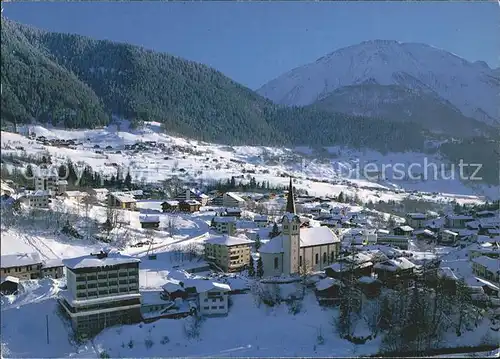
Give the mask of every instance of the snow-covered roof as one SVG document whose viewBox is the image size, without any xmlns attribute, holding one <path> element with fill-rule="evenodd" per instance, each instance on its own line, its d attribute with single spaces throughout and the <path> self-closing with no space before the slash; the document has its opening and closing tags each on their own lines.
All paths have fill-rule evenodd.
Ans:
<svg viewBox="0 0 500 359">
<path fill-rule="evenodd" d="M 191 205 L 201 205 L 201 203 L 195 200 L 191 199 L 183 201 L 185 203 Z"/>
<path fill-rule="evenodd" d="M 125 203 L 136 202 L 136 201 L 130 194 L 122 192 L 111 192 L 110 195 L 117 199 L 120 202 Z"/>
<path fill-rule="evenodd" d="M 18 284 L 19 284 L 20 281 L 19 278 L 11 276 L 7 276 L 3 277 L 4 276 L 0 277 L 0 283 L 8 282 L 12 282 Z"/>
<path fill-rule="evenodd" d="M 327 227 L 321 226 L 323 227 L 300 228 L 300 242 L 301 247 L 302 247 L 331 244 L 336 243 L 340 243 L 339 238 Z"/>
<path fill-rule="evenodd" d="M 240 245 L 251 244 L 255 242 L 245 237 L 239 237 L 226 235 L 222 235 L 220 236 L 212 236 L 208 238 L 205 242 L 206 243 L 217 245 L 231 246 Z"/>
<path fill-rule="evenodd" d="M 403 225 L 403 226 L 396 227 L 398 228 L 405 232 L 410 232 L 414 230 L 413 228 L 407 225 Z"/>
<path fill-rule="evenodd" d="M 42 268 L 48 268 L 63 267 L 64 265 L 62 260 L 60 259 L 52 259 L 50 260 L 45 260 L 42 264 Z"/>
<path fill-rule="evenodd" d="M 407 259 L 403 257 L 399 257 L 401 258 L 390 259 L 384 262 L 375 264 L 374 268 L 381 269 L 389 271 L 397 271 L 398 269 L 403 270 L 408 269 L 416 267 L 415 266 L 412 262 Z"/>
<path fill-rule="evenodd" d="M 186 290 L 182 287 L 181 282 L 180 280 L 169 278 L 166 283 L 162 286 L 162 289 L 169 293 L 172 293 L 178 291 L 182 291 Z"/>
<path fill-rule="evenodd" d="M 214 222 L 217 223 L 225 223 L 236 222 L 236 218 L 234 217 L 216 216 L 214 218 Z"/>
<path fill-rule="evenodd" d="M 156 291 L 158 290 L 154 291 L 142 291 L 140 292 L 141 296 L 141 303 L 143 306 L 146 305 L 153 305 L 166 304 L 169 302 L 161 298 L 162 291 Z"/>
<path fill-rule="evenodd" d="M 183 281 L 184 288 L 190 288 L 194 287 L 197 293 L 201 293 L 211 291 L 230 291 L 231 289 L 228 284 L 216 282 L 208 280 L 198 279 L 187 279 Z"/>
<path fill-rule="evenodd" d="M 162 203 L 163 204 L 165 203 L 171 206 L 177 206 L 179 203 L 179 201 L 173 200 L 168 200 Z"/>
<path fill-rule="evenodd" d="M 472 261 L 484 267 L 489 271 L 493 273 L 499 273 L 500 271 L 499 259 L 494 259 L 490 257 L 486 256 L 479 256 L 481 257 L 476 257 L 472 259 Z"/>
<path fill-rule="evenodd" d="M 386 235 L 387 233 L 387 236 L 390 232 L 389 230 L 385 229 L 378 229 L 376 230 L 377 234 L 381 234 Z"/>
<path fill-rule="evenodd" d="M 58 180 L 57 184 L 60 185 L 66 185 L 69 183 L 65 180 Z"/>
<path fill-rule="evenodd" d="M 18 253 L 14 254 L 2 255 L 0 260 L 1 268 L 9 268 L 37 264 L 41 264 L 42 262 L 38 253 L 32 252 L 34 253 Z"/>
<path fill-rule="evenodd" d="M 340 262 L 334 263 L 327 268 L 329 268 L 338 273 L 343 272 L 347 272 L 354 269 L 359 269 L 368 267 L 373 265 L 374 264 L 370 261 L 366 262 L 359 263 L 351 262 L 347 264 L 342 262 Z"/>
<path fill-rule="evenodd" d="M 237 207 L 228 207 L 230 208 L 225 208 L 225 211 L 228 213 L 241 213 L 241 209 Z"/>
<path fill-rule="evenodd" d="M 141 223 L 153 223 L 160 222 L 160 217 L 156 215 L 146 215 L 144 216 L 140 216 L 140 219 L 139 219 Z"/>
<path fill-rule="evenodd" d="M 457 233 L 446 229 L 441 232 L 447 234 L 454 236 L 456 236 L 459 234 Z"/>
<path fill-rule="evenodd" d="M 239 202 L 245 202 L 245 200 L 241 197 L 232 192 L 227 192 L 226 195 Z"/>
<path fill-rule="evenodd" d="M 108 253 L 108 255 L 101 258 L 97 257 L 97 255 L 88 255 L 74 258 L 64 259 L 63 263 L 66 267 L 70 269 L 87 268 L 119 265 L 129 263 L 139 263 L 140 259 L 134 257 L 128 256 L 123 255 L 119 253 Z"/>
<path fill-rule="evenodd" d="M 86 192 L 76 191 L 66 191 L 64 194 L 65 196 L 70 197 L 84 197 L 88 195 Z"/>
<path fill-rule="evenodd" d="M 309 228 L 300 228 L 300 248 L 320 245 L 326 245 L 336 243 L 340 243 L 340 241 L 336 235 L 327 227 L 313 227 Z M 289 237 L 285 237 L 282 235 L 273 238 L 259 249 L 259 252 L 264 253 L 274 253 L 274 254 L 283 252 L 283 239 Z"/>
<path fill-rule="evenodd" d="M 325 278 L 319 281 L 315 284 L 316 290 L 320 291 L 325 290 L 335 285 L 341 285 L 341 282 L 338 280 L 333 278 L 327 277 L 329 278 Z"/>
<path fill-rule="evenodd" d="M 104 194 L 109 192 L 107 188 L 94 188 L 93 191 L 99 194 L 99 193 Z"/>
<path fill-rule="evenodd" d="M 266 215 L 255 215 L 253 220 L 256 222 L 267 222 L 268 220 L 268 216 Z"/>
<path fill-rule="evenodd" d="M 436 237 L 437 235 L 433 232 L 428 229 L 418 229 L 420 230 L 416 230 L 412 233 L 415 235 L 419 235 L 423 234 L 428 236 L 431 237 Z"/>
</svg>

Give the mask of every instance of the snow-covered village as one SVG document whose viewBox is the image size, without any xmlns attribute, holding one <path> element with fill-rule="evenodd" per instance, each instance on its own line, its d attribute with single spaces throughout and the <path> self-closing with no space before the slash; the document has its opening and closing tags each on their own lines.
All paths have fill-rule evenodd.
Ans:
<svg viewBox="0 0 500 359">
<path fill-rule="evenodd" d="M 500 76 L 498 5 L 494 2 L 206 1 L 197 2 L 1 1 L 0 208 L 0 358 L 175 358 L 500 357 L 500 114 L 499 110 Z"/>
<path fill-rule="evenodd" d="M 474 347 L 486 352 L 494 347 L 500 325 L 500 297 L 498 263 L 500 235 L 498 204 L 480 197 L 411 191 L 360 180 L 338 179 L 326 181 L 319 177 L 327 165 L 306 169 L 287 164 L 263 165 L 260 156 L 273 151 L 263 148 L 218 146 L 172 137 L 155 132 L 155 123 L 145 125 L 142 131 L 120 132 L 116 130 L 70 131 L 31 127 L 20 134 L 2 132 L 2 284 L 2 350 L 4 357 L 32 357 L 257 356 L 362 356 L 388 352 L 418 352 L 437 348 Z"/>
</svg>

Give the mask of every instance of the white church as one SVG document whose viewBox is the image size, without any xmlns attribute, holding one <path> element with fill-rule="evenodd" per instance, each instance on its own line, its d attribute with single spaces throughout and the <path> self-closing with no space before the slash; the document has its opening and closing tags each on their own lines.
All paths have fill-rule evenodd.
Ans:
<svg viewBox="0 0 500 359">
<path fill-rule="evenodd" d="M 300 228 L 300 217 L 296 214 L 292 180 L 290 179 L 286 210 L 285 214 L 282 218 L 282 231 L 280 235 L 273 238 L 259 249 L 265 277 L 282 276 L 287 276 L 306 272 L 322 270 L 334 262 L 340 251 L 340 239 L 327 227 Z"/>
</svg>

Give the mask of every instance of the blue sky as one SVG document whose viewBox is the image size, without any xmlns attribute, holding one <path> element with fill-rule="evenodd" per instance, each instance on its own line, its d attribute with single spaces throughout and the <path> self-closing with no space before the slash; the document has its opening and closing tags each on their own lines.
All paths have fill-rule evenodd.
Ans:
<svg viewBox="0 0 500 359">
<path fill-rule="evenodd" d="M 66 3 L 62 2 L 10 3 L 4 4 L 4 14 L 10 19 L 52 31 L 76 33 L 96 38 L 132 43 L 206 64 L 219 70 L 236 81 L 255 89 L 272 79 L 293 68 L 314 61 L 318 58 L 339 48 L 374 39 L 387 39 L 405 42 L 423 42 L 450 51 L 471 61 L 484 60 L 492 67 L 500 67 L 500 39 L 500 9 L 497 3 L 473 2 L 290 2 L 204 2 L 112 2 Z"/>
</svg>

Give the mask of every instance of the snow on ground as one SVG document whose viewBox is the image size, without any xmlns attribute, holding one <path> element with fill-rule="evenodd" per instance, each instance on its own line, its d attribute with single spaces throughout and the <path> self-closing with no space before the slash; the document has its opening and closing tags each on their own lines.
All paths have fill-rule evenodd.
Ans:
<svg viewBox="0 0 500 359">
<path fill-rule="evenodd" d="M 407 196 L 400 190 L 430 192 L 446 192 L 451 194 L 432 195 L 435 200 L 479 201 L 472 188 L 467 187 L 456 178 L 451 180 L 443 179 L 439 172 L 441 163 L 438 159 L 419 153 L 391 153 L 384 155 L 374 151 L 356 151 L 343 148 L 329 148 L 332 158 L 320 160 L 310 156 L 303 156 L 305 148 L 293 151 L 289 149 L 262 147 L 217 145 L 174 137 L 160 133 L 156 124 L 149 124 L 143 128 L 132 132 L 116 131 L 116 125 L 104 129 L 72 131 L 56 129 L 49 129 L 39 126 L 32 127 L 30 131 L 48 138 L 75 139 L 83 143 L 75 149 L 45 146 L 15 133 L 2 132 L 2 146 L 10 145 L 13 149 L 16 145 L 24 145 L 26 153 L 48 152 L 57 160 L 62 161 L 66 158 L 87 163 L 97 171 L 110 175 L 116 173 L 116 168 L 110 165 L 115 163 L 130 171 L 133 179 L 154 182 L 160 181 L 175 174 L 181 177 L 207 182 L 217 180 L 225 180 L 233 176 L 241 176 L 243 168 L 255 170 L 252 175 L 258 182 L 267 181 L 275 185 L 288 185 L 288 179 L 279 176 L 285 172 L 297 176 L 296 187 L 308 190 L 311 194 L 320 196 L 337 194 L 341 191 L 351 194 L 357 193 L 362 199 L 375 201 L 393 199 L 397 200 Z M 425 173 L 426 162 L 438 165 L 438 174 L 436 179 L 432 168 L 428 170 L 429 176 L 428 180 L 384 180 L 393 178 L 392 166 L 398 163 L 408 168 L 410 164 L 418 162 L 421 166 L 414 172 Z M 168 155 L 160 149 L 149 150 L 134 154 L 123 150 L 123 146 L 146 141 L 154 141 L 165 144 L 167 147 L 176 146 L 197 150 L 196 154 L 189 154 L 181 149 Z M 370 163 L 386 176 L 379 179 L 372 177 L 367 181 L 361 164 Z M 498 197 L 498 188 L 483 186 L 477 188 L 481 195 L 490 194 L 494 197 Z M 94 145 L 111 145 L 113 150 L 104 150 L 102 154 L 95 153 Z M 176 169 L 185 169 L 183 173 L 175 173 Z M 468 194 L 469 198 L 455 197 Z M 5 153 L 16 150 L 3 149 Z M 322 179 L 331 183 L 320 182 Z"/>
</svg>

